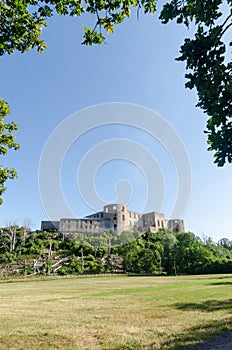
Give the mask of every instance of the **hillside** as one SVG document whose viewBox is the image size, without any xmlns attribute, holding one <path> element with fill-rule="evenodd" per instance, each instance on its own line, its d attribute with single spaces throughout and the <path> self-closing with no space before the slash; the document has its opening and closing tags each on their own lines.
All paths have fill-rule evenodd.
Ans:
<svg viewBox="0 0 232 350">
<path fill-rule="evenodd" d="M 204 241 L 190 232 L 184 232 L 176 234 L 170 230 L 161 230 L 156 233 L 147 232 L 141 236 L 138 232 L 124 232 L 119 236 L 113 236 L 107 232 L 97 236 L 88 236 L 77 234 L 70 237 L 64 237 L 57 232 L 33 231 L 14 225 L 1 229 L 0 238 L 0 276 L 39 274 L 57 274 L 61 275 L 70 274 L 126 273 L 145 274 L 191 274 L 214 273 L 227 273 L 232 272 L 232 242 L 225 238 L 215 244 L 209 237 Z"/>
</svg>

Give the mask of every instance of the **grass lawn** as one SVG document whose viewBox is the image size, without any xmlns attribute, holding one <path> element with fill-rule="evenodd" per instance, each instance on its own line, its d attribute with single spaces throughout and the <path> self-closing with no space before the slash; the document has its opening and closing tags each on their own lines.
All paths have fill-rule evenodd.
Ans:
<svg viewBox="0 0 232 350">
<path fill-rule="evenodd" d="M 218 333 L 232 328 L 232 275 L 210 275 L 206 276 L 148 277 L 130 277 L 124 276 L 53 278 L 37 280 L 32 279 L 9 281 L 0 281 L 0 350 L 46 350 L 55 349 L 59 350 L 90 349 L 118 350 L 157 349 L 184 349 L 189 345 L 197 343 Z"/>
</svg>

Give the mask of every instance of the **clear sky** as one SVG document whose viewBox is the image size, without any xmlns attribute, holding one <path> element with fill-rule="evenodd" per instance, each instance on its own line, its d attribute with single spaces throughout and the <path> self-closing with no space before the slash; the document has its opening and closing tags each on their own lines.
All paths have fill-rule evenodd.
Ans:
<svg viewBox="0 0 232 350">
<path fill-rule="evenodd" d="M 48 218 L 40 196 L 40 188 L 38 182 L 39 162 L 46 142 L 58 125 L 77 112 L 95 105 L 118 102 L 141 106 L 158 114 L 166 124 L 172 127 L 184 144 L 191 167 L 191 193 L 184 217 L 186 229 L 202 237 L 207 235 L 216 241 L 223 237 L 232 238 L 231 200 L 232 196 L 231 177 L 232 167 L 228 165 L 220 168 L 213 164 L 213 154 L 207 151 L 206 137 L 203 132 L 207 118 L 200 110 L 195 108 L 197 99 L 195 91 L 186 90 L 184 86 L 185 65 L 174 60 L 181 44 L 186 36 L 191 36 L 191 32 L 173 23 L 163 26 L 156 16 L 142 15 L 137 22 L 135 12 L 129 20 L 117 27 L 114 34 L 107 37 L 107 43 L 97 47 L 86 47 L 81 44 L 84 25 L 92 24 L 91 18 L 85 16 L 81 18 L 55 17 L 49 20 L 48 26 L 42 34 L 49 48 L 42 54 L 32 51 L 22 55 L 17 53 L 1 58 L 1 96 L 9 102 L 11 109 L 10 119 L 18 122 L 17 140 L 21 145 L 21 151 L 11 152 L 3 159 L 2 164 L 17 168 L 19 179 L 7 182 L 7 191 L 3 198 L 5 203 L 0 207 L 0 225 L 4 227 L 5 221 L 16 220 L 20 226 L 25 218 L 31 218 L 33 230 L 40 227 L 40 221 Z M 66 153 L 60 168 L 61 187 L 64 198 L 75 216 L 80 217 L 92 213 L 94 208 L 83 197 L 83 189 L 91 189 L 93 182 L 100 199 L 99 204 L 105 202 L 114 202 L 117 198 L 114 186 L 122 179 L 127 180 L 127 185 L 124 189 L 125 200 L 130 210 L 141 211 L 146 200 L 147 180 L 154 169 L 141 165 L 144 154 L 136 151 L 137 144 L 149 151 L 158 166 L 156 183 L 157 198 L 163 194 L 163 206 L 154 198 L 154 211 L 161 210 L 169 218 L 179 192 L 177 172 L 186 169 L 179 169 L 171 158 L 171 145 L 167 151 L 163 144 L 143 130 L 130 125 L 106 123 L 85 133 L 71 145 Z M 134 160 L 112 153 L 112 159 L 106 162 L 102 160 L 100 145 L 110 140 L 135 143 L 134 154 L 138 156 L 139 168 Z M 78 169 L 95 146 L 95 158 L 99 161 L 94 169 L 86 167 L 81 184 L 78 178 Z M 49 168 L 42 173 L 47 175 L 47 183 L 53 187 L 54 177 Z M 55 213 L 57 207 L 57 219 L 62 215 L 54 193 L 52 204 Z M 81 116 L 76 125 L 77 134 L 85 122 Z M 54 158 L 58 155 L 61 138 L 54 149 Z M 112 150 L 119 147 L 112 145 Z"/>
</svg>

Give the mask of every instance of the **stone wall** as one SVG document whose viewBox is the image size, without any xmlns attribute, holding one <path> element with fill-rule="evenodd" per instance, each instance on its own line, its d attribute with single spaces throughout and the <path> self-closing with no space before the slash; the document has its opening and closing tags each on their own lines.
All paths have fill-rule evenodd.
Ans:
<svg viewBox="0 0 232 350">
<path fill-rule="evenodd" d="M 184 221 L 180 219 L 170 219 L 172 220 L 168 220 L 168 228 L 172 230 L 177 233 L 180 232 L 185 232 L 185 230 Z"/>
<path fill-rule="evenodd" d="M 46 230 L 46 227 L 54 227 L 62 233 L 71 234 L 75 233 L 92 234 L 99 234 L 106 231 L 113 233 L 111 234 L 120 235 L 124 231 L 131 231 L 135 228 L 141 232 L 144 232 L 149 229 L 156 233 L 160 229 L 165 228 L 169 228 L 176 232 L 184 232 L 184 221 L 180 219 L 166 220 L 164 214 L 156 212 L 152 212 L 144 214 L 129 211 L 125 205 L 117 204 L 111 204 L 104 206 L 103 211 L 97 212 L 89 215 L 84 218 L 76 219 L 63 218 L 58 221 L 41 221 L 41 230 Z"/>
</svg>

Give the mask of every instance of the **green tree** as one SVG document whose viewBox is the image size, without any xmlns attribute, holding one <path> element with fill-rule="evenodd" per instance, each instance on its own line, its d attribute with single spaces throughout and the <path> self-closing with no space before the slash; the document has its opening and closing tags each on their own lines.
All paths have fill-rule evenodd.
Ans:
<svg viewBox="0 0 232 350">
<path fill-rule="evenodd" d="M 145 247 L 152 250 L 153 252 L 153 265 L 156 266 L 156 270 L 162 273 L 162 261 L 164 253 L 164 235 L 163 231 L 159 230 L 161 231 L 155 233 L 149 232 L 148 232 L 144 235 L 145 243 Z"/>
<path fill-rule="evenodd" d="M 1 33 L 0 55 L 7 53 L 10 54 L 17 50 L 23 53 L 35 47 L 39 52 L 43 52 L 47 46 L 40 37 L 43 29 L 47 25 L 45 21 L 56 13 L 60 15 L 79 16 L 84 13 L 88 13 L 94 15 L 94 21 L 96 21 L 94 28 L 84 28 L 83 44 L 89 45 L 100 44 L 105 40 L 105 34 L 114 32 L 114 24 L 120 24 L 125 18 L 130 16 L 130 11 L 131 7 L 143 8 L 145 13 L 153 13 L 156 8 L 156 0 L 89 0 L 85 1 L 79 0 L 48 0 L 44 1 L 32 0 L 0 0 L 0 11 L 1 15 L 0 20 Z"/>
<path fill-rule="evenodd" d="M 232 1 L 214 0 L 201 1 L 193 0 L 173 0 L 164 5 L 160 18 L 164 24 L 171 20 L 176 19 L 177 23 L 189 27 L 192 21 L 195 25 L 196 30 L 194 39 L 186 38 L 180 50 L 181 56 L 177 60 L 186 62 L 186 68 L 191 71 L 185 75 L 188 80 L 186 87 L 191 89 L 196 88 L 198 95 L 198 105 L 209 117 L 205 132 L 208 138 L 209 150 L 214 152 L 215 162 L 218 166 L 222 166 L 227 162 L 232 163 L 232 63 L 228 56 L 232 54 L 230 48 L 232 42 L 227 44 L 224 40 L 225 35 L 232 26 Z M 221 11 L 221 5 L 228 4 L 228 12 L 225 19 Z"/>
<path fill-rule="evenodd" d="M 231 241 L 227 238 L 223 238 L 218 241 L 218 246 L 223 247 L 223 248 L 229 250 L 232 254 L 232 241 Z"/>
<path fill-rule="evenodd" d="M 180 50 L 181 55 L 177 60 L 186 62 L 186 68 L 192 71 L 186 75 L 188 81 L 185 86 L 191 89 L 196 88 L 199 100 L 197 105 L 209 116 L 205 133 L 208 137 L 209 150 L 214 152 L 215 162 L 218 166 L 222 166 L 227 162 L 232 163 L 232 82 L 231 78 L 232 66 L 230 59 L 225 59 L 228 54 L 228 45 L 224 41 L 224 35 L 230 28 L 232 24 L 232 0 L 210 0 L 206 1 L 188 0 L 173 0 L 167 2 L 161 11 L 160 18 L 163 23 L 167 23 L 171 20 L 176 19 L 178 24 L 183 23 L 188 28 L 192 22 L 195 26 L 196 30 L 194 39 L 186 38 Z M 23 53 L 35 47 L 39 52 L 43 52 L 47 46 L 41 38 L 42 29 L 46 26 L 47 19 L 56 14 L 60 15 L 79 16 L 84 13 L 94 15 L 94 27 L 84 28 L 83 44 L 87 45 L 100 44 L 105 40 L 105 35 L 114 31 L 115 25 L 122 23 L 130 14 L 132 7 L 136 8 L 138 14 L 141 9 L 146 13 L 154 13 L 156 9 L 156 0 L 56 0 L 0 0 L 0 26 L 1 30 L 0 55 L 11 54 L 16 50 Z M 17 177 L 14 169 L 0 168 L 0 196 L 5 190 L 5 183 L 7 179 Z M 1 101 L 1 109 L 3 117 L 9 113 L 8 105 Z M 227 3 L 228 9 L 228 14 L 225 19 L 220 10 L 220 6 Z M 11 136 L 13 137 L 12 131 L 17 130 L 17 125 L 11 122 Z M 7 146 L 17 149 L 18 145 L 11 146 Z M 0 145 L 5 145 L 1 138 Z M 6 128 L 2 131 L 10 130 Z"/>
<path fill-rule="evenodd" d="M 138 8 L 144 7 L 145 13 L 154 12 L 155 8 L 155 0 L 150 1 L 144 0 L 118 0 L 114 1 L 108 0 L 89 0 L 85 1 L 79 0 L 0 0 L 0 56 L 7 54 L 12 54 L 15 50 L 23 53 L 34 48 L 42 53 L 47 46 L 41 38 L 42 30 L 47 25 L 46 20 L 56 13 L 60 15 L 79 16 L 83 13 L 93 14 L 96 19 L 96 23 L 94 28 L 84 28 L 83 44 L 89 45 L 96 44 L 101 44 L 105 38 L 103 33 L 111 33 L 114 29 L 114 25 L 122 22 L 125 18 L 130 16 L 130 7 L 134 6 Z M 10 113 L 9 107 L 5 100 L 0 100 L 0 154 L 6 154 L 8 148 L 18 149 L 19 145 L 14 142 L 14 138 L 13 131 L 17 130 L 17 123 L 4 123 L 5 116 Z M 5 184 L 7 180 L 17 177 L 16 169 L 0 167 L 0 197 L 6 191 Z M 0 205 L 3 200 L 0 198 Z"/>
<path fill-rule="evenodd" d="M 19 145 L 15 142 L 14 130 L 15 131 L 18 129 L 17 124 L 13 122 L 7 123 L 5 121 L 5 117 L 10 114 L 10 109 L 6 101 L 2 100 L 0 100 L 0 155 L 5 155 L 7 154 L 9 149 L 13 149 L 15 150 L 19 149 Z M 0 198 L 3 194 L 6 190 L 6 181 L 9 179 L 13 179 L 17 177 L 17 174 L 15 170 L 16 169 L 5 167 L 2 165 L 0 165 Z M 0 204 L 2 204 L 2 199 L 1 197 L 0 200 Z"/>
<path fill-rule="evenodd" d="M 185 233 L 181 233 L 177 235 L 177 242 L 175 248 L 175 255 L 177 270 L 176 272 L 193 274 L 217 272 L 213 265 L 219 263 L 219 259 L 216 258 L 211 250 L 206 247 L 202 241 L 191 232 L 187 232 Z M 224 267 L 221 267 L 221 273 Z"/>
<path fill-rule="evenodd" d="M 143 245 L 142 247 L 138 242 L 138 240 L 134 240 L 122 246 L 118 247 L 118 254 L 122 256 L 123 258 L 123 268 L 125 272 L 140 272 L 140 269 L 138 265 L 139 263 L 139 257 L 142 255 L 140 254 L 143 249 Z"/>
<path fill-rule="evenodd" d="M 168 273 L 176 273 L 175 268 L 175 263 L 176 265 L 175 258 L 175 248 L 177 241 L 177 239 L 174 233 L 170 230 L 166 230 L 166 231 L 164 234 L 164 251 L 163 255 L 162 264 L 165 269 Z"/>
<path fill-rule="evenodd" d="M 139 254 L 138 258 L 136 262 L 137 271 L 134 272 L 143 273 L 149 274 L 154 273 L 159 271 L 159 268 L 157 262 L 156 255 L 156 251 L 152 249 L 148 248 L 143 248 L 139 253 Z"/>
</svg>

